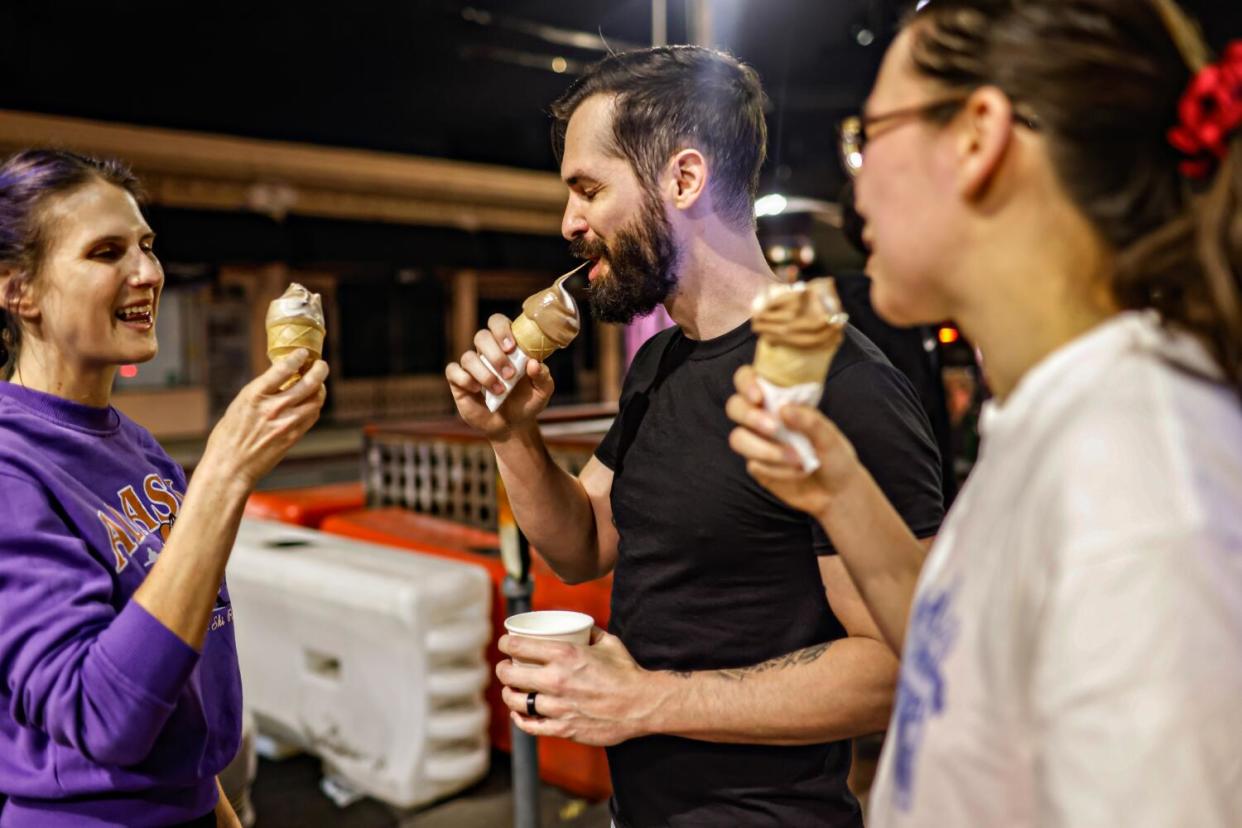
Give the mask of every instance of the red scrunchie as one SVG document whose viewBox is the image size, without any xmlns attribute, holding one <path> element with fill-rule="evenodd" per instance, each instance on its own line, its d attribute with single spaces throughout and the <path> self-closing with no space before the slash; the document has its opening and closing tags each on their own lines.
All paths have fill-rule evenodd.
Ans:
<svg viewBox="0 0 1242 828">
<path fill-rule="evenodd" d="M 1242 127 L 1242 40 L 1231 42 L 1218 62 L 1206 66 L 1195 75 L 1179 103 L 1179 124 L 1168 132 L 1168 139 L 1173 146 L 1188 157 L 1180 164 L 1181 174 L 1194 179 L 1206 179 L 1227 153 L 1230 134 Z"/>
</svg>

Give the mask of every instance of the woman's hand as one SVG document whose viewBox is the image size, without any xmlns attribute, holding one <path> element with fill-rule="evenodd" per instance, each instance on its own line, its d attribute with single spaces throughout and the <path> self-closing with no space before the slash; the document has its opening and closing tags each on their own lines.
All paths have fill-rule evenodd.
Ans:
<svg viewBox="0 0 1242 828">
<path fill-rule="evenodd" d="M 822 519 L 835 498 L 855 476 L 860 467 L 854 448 L 835 426 L 818 410 L 801 405 L 786 405 L 780 411 L 780 424 L 763 406 L 763 395 L 752 366 L 745 365 L 735 373 L 734 381 L 737 392 L 727 402 L 726 413 L 739 427 L 730 432 L 730 447 L 747 460 L 747 471 L 758 482 L 787 504 Z M 815 472 L 805 473 L 794 449 L 774 438 L 779 424 L 790 430 L 801 433 L 809 439 L 821 463 Z"/>
<path fill-rule="evenodd" d="M 250 489 L 276 465 L 317 420 L 326 396 L 325 380 L 328 374 L 328 364 L 320 359 L 292 386 L 282 391 L 281 387 L 301 369 L 308 355 L 305 350 L 300 350 L 278 361 L 239 392 L 211 433 L 200 465 L 212 464 Z"/>
<path fill-rule="evenodd" d="M 216 779 L 219 796 L 215 811 L 216 822 L 217 828 L 243 828 L 241 821 L 233 808 L 224 791 L 218 777 Z"/>
<path fill-rule="evenodd" d="M 234 544 L 245 501 L 259 479 L 271 470 L 318 418 L 326 393 L 323 382 L 328 373 L 328 364 L 318 360 L 296 383 L 284 390 L 279 389 L 301 370 L 308 353 L 302 349 L 276 363 L 239 393 L 211 433 L 200 462 L 191 479 L 180 512 L 156 563 L 132 598 L 190 647 L 201 650 L 230 551 Z"/>
</svg>

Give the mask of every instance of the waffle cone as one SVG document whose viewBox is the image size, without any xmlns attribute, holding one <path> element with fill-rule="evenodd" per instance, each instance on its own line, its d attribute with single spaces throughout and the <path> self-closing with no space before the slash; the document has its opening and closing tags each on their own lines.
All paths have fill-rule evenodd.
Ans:
<svg viewBox="0 0 1242 828">
<path fill-rule="evenodd" d="M 754 361 L 754 367 L 760 376 L 777 386 L 788 387 L 809 383 L 824 383 L 829 367 L 839 345 L 839 340 L 826 348 L 808 349 L 770 343 L 768 338 L 762 336 L 758 339 Z"/>
<path fill-rule="evenodd" d="M 302 319 L 289 319 L 278 321 L 267 326 L 267 353 L 270 361 L 275 362 L 281 358 L 303 348 L 310 352 L 301 370 L 305 369 L 321 356 L 325 334 L 324 329 L 310 321 Z M 290 384 L 300 377 L 300 371 L 291 379 Z"/>
<path fill-rule="evenodd" d="M 514 320 L 512 327 L 514 338 L 517 344 L 530 358 L 541 362 L 557 350 L 558 346 L 548 339 L 538 325 L 523 313 Z"/>
</svg>

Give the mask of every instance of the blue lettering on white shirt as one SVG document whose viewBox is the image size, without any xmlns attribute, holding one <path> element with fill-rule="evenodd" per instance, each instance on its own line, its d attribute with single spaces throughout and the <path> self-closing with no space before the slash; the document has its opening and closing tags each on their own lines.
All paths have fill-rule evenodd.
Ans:
<svg viewBox="0 0 1242 828">
<path fill-rule="evenodd" d="M 908 645 L 900 676 L 896 706 L 896 752 L 894 766 L 894 793 L 896 808 L 907 812 L 913 802 L 915 773 L 924 725 L 929 717 L 939 715 L 946 706 L 947 690 L 942 665 L 953 646 L 957 637 L 958 625 L 952 610 L 956 584 L 942 590 L 930 590 L 917 600 L 910 625 Z"/>
</svg>

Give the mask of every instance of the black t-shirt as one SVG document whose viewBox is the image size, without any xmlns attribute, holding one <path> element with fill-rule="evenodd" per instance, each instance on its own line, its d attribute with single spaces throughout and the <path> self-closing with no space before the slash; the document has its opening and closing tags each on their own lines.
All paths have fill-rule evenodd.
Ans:
<svg viewBox="0 0 1242 828">
<path fill-rule="evenodd" d="M 865 273 L 847 271 L 835 273 L 833 277 L 843 308 L 849 315 L 850 322 L 873 343 L 911 382 L 927 414 L 941 458 L 941 480 L 946 502 L 951 503 L 956 493 L 956 484 L 951 447 L 951 432 L 941 370 L 940 352 L 935 345 L 935 330 L 925 326 L 902 328 L 891 325 L 879 317 L 871 303 L 871 280 Z"/>
<path fill-rule="evenodd" d="M 736 368 L 753 360 L 756 341 L 748 322 L 719 338 L 695 342 L 673 327 L 650 339 L 636 356 L 625 381 L 619 415 L 595 455 L 615 473 L 610 500 L 621 543 L 613 583 L 610 631 L 619 636 L 642 667 L 659 670 L 704 670 L 747 666 L 846 635 L 829 608 L 815 556 L 833 552 L 817 522 L 777 500 L 746 473 L 744 462 L 726 443 L 732 424 L 723 412 Z M 613 816 L 618 827 L 760 825 L 860 826 L 859 805 L 845 786 L 851 757 L 848 741 L 795 747 L 712 743 L 660 735 L 632 740 L 608 749 L 614 791 Z M 925 415 L 908 380 L 861 334 L 850 327 L 829 371 L 821 408 L 854 444 L 860 458 L 918 537 L 934 535 L 943 516 L 938 456 Z"/>
</svg>

